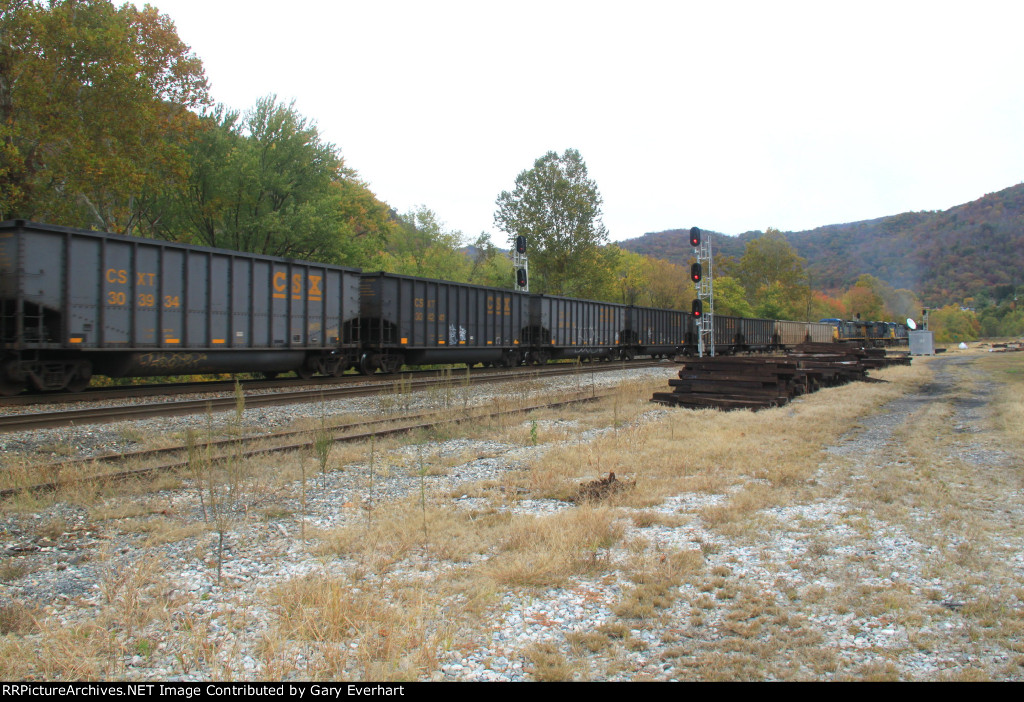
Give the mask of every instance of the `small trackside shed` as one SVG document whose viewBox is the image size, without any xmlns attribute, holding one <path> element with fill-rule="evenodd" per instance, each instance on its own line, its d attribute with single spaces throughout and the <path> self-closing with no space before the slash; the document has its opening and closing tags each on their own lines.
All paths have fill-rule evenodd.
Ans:
<svg viewBox="0 0 1024 702">
<path fill-rule="evenodd" d="M 517 291 L 379 272 L 363 274 L 360 287 L 361 313 L 357 335 L 363 350 L 359 365 L 363 372 L 395 372 L 404 364 L 476 363 L 515 366 L 522 362 L 523 330 L 527 317 L 529 295 Z"/>
<path fill-rule="evenodd" d="M 261 371 L 270 373 L 294 370 L 302 374 L 342 372 L 357 359 L 353 341 L 341 335 L 358 313 L 359 270 L 336 266 L 20 221 L 0 222 L 0 350 L 4 363 L 0 380 L 10 390 L 30 384 L 42 390 L 84 386 L 93 372 L 117 377 L 187 373 Z"/>
</svg>

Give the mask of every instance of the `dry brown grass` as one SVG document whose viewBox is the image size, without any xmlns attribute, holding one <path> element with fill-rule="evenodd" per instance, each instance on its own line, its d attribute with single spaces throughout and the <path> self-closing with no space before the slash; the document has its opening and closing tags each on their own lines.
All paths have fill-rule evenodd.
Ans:
<svg viewBox="0 0 1024 702">
<path fill-rule="evenodd" d="M 564 584 L 570 576 L 601 572 L 608 567 L 609 549 L 620 541 L 624 533 L 624 525 L 617 521 L 615 511 L 606 507 L 585 504 L 547 517 L 520 516 L 513 518 L 495 556 L 481 570 L 501 586 L 554 586 Z"/>
<path fill-rule="evenodd" d="M 473 437 L 542 449 L 521 472 L 390 502 L 343 506 L 346 527 L 307 532 L 308 549 L 331 573 L 295 578 L 255 598 L 274 613 L 256 651 L 268 678 L 422 679 L 451 657 L 458 659 L 491 634 L 511 592 L 542 598 L 546 588 L 572 587 L 578 581 L 610 583 L 621 589 L 610 617 L 590 631 L 552 631 L 553 638 L 510 653 L 534 680 L 643 675 L 630 671 L 636 653 L 650 653 L 649 631 L 662 631 L 661 655 L 678 679 L 901 679 L 909 676 L 896 662 L 865 663 L 835 647 L 809 615 L 854 617 L 843 631 L 867 633 L 865 621 L 901 622 L 907 648 L 926 653 L 943 643 L 936 623 L 953 616 L 962 619 L 964 648 L 995 642 L 1024 661 L 1023 586 L 1013 596 L 976 596 L 988 575 L 999 571 L 1000 515 L 968 510 L 993 486 L 1010 487 L 1012 474 L 978 479 L 976 467 L 956 456 L 959 439 L 949 431 L 954 401 L 925 405 L 898 434 L 899 453 L 885 466 L 859 466 L 857 458 L 831 459 L 822 452 L 878 408 L 929 379 L 928 363 L 885 371 L 889 384 L 857 384 L 812 394 L 782 408 L 756 413 L 664 409 L 648 402 L 664 382 L 635 385 L 582 408 L 495 418 L 423 434 L 334 447 L 328 470 L 347 470 L 368 493 L 371 450 L 376 481 L 422 472 L 437 475 L 479 456 L 472 451 L 444 458 L 427 446 L 446 436 Z M 175 654 L 179 671 L 229 678 L 240 674 L 229 664 L 243 654 L 214 637 L 210 616 L 179 617 L 171 628 L 166 617 L 182 603 L 166 599 L 159 561 L 104 561 L 100 603 L 91 621 L 61 628 L 36 610 L 0 612 L 10 634 L 0 640 L 0 677 L 86 678 L 123 676 L 125 656 L 148 655 L 158 644 Z M 184 517 L 197 498 L 194 489 L 177 495 L 173 507 L 135 487 L 139 495 L 113 499 L 105 492 L 57 497 L 88 507 L 89 519 L 109 532 L 136 535 L 142 548 L 199 536 L 208 528 Z M 214 479 L 231 502 L 234 527 L 296 517 L 300 460 L 296 457 L 252 461 L 217 472 Z M 850 552 L 843 539 L 877 540 L 889 525 L 932 549 L 923 576 L 942 584 L 923 592 L 898 582 L 866 585 L 860 579 L 889 577 L 865 551 Z M 1011 365 L 985 370 L 1007 375 L 991 423 L 974 437 L 1020 455 L 1020 373 Z M 605 476 L 611 471 L 636 486 L 597 504 L 566 505 L 540 517 L 516 513 L 523 499 L 568 500 L 582 482 Z M 782 519 L 776 509 L 816 504 L 843 496 L 851 504 L 823 519 Z M 639 530 L 690 531 L 686 547 L 667 547 Z M 785 561 L 771 550 L 772 535 L 789 531 L 797 547 Z M 679 513 L 667 513 L 663 502 L 674 495 L 699 498 Z M 743 572 L 732 556 L 740 546 L 764 571 Z M 529 380 L 498 405 L 522 404 L 534 389 Z M 55 520 L 36 529 L 62 538 L 69 525 Z M 212 562 L 207 539 L 195 539 L 194 558 Z M 451 504 L 463 494 L 479 499 L 472 510 Z M 965 373 L 955 394 L 971 391 L 976 381 Z M 972 679 L 970 668 L 949 672 L 949 679 Z M 24 499 L 8 513 L 46 503 Z M 1012 656 L 1001 675 L 1020 676 Z M 458 387 L 453 383 L 448 406 L 459 408 Z M 217 624 L 245 628 L 244 615 Z M 864 475 L 852 483 L 844 472 L 855 468 Z M 585 442 L 579 434 L 593 428 L 599 435 Z M 424 445 L 419 454 L 404 448 L 410 441 Z M 954 614 L 943 602 L 961 599 Z"/>
<path fill-rule="evenodd" d="M 527 647 L 522 653 L 530 664 L 528 670 L 534 680 L 542 682 L 558 682 L 572 680 L 578 669 L 566 657 L 557 645 L 551 642 L 538 642 Z"/>
<path fill-rule="evenodd" d="M 621 599 L 612 608 L 616 616 L 626 619 L 650 619 L 658 616 L 660 611 L 670 608 L 680 596 L 679 586 L 688 578 L 701 572 L 704 568 L 704 557 L 700 551 L 690 550 L 664 553 L 646 553 L 630 567 L 632 585 L 626 588 Z"/>
<path fill-rule="evenodd" d="M 0 636 L 11 634 L 22 635 L 34 632 L 38 629 L 38 619 L 40 612 L 35 608 L 24 603 L 13 602 L 0 605 Z"/>
<path fill-rule="evenodd" d="M 310 576 L 291 581 L 275 589 L 268 600 L 279 612 L 277 637 L 313 642 L 323 654 L 307 673 L 318 679 L 411 680 L 437 665 L 437 651 L 453 636 L 452 625 L 440 604 L 427 597 L 423 589 L 414 585 L 391 581 L 385 592 L 376 587 L 367 587 L 361 582 L 326 576 Z"/>
</svg>

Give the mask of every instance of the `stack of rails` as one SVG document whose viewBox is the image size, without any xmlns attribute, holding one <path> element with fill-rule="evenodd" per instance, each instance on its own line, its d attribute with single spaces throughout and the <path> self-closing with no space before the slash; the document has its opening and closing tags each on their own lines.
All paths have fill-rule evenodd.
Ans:
<svg viewBox="0 0 1024 702">
<path fill-rule="evenodd" d="M 910 355 L 906 353 L 891 353 L 883 348 L 866 347 L 858 342 L 846 342 L 835 344 L 822 344 L 808 343 L 797 345 L 791 355 L 803 359 L 831 357 L 842 355 L 845 360 L 858 362 L 865 370 L 875 370 L 895 365 L 910 365 L 911 361 Z"/>
<path fill-rule="evenodd" d="M 894 364 L 909 364 L 910 356 L 901 355 L 888 359 L 884 349 L 865 349 L 857 343 L 837 344 L 812 344 L 799 345 L 796 352 L 782 357 L 750 358 L 723 357 L 688 359 L 679 373 L 679 379 L 668 381 L 673 391 L 655 393 L 651 401 L 663 404 L 693 408 L 736 409 L 755 410 L 784 405 L 794 397 L 825 387 L 837 386 L 856 380 L 867 380 L 866 371 Z"/>
<path fill-rule="evenodd" d="M 762 409 L 786 404 L 792 397 L 805 392 L 805 378 L 799 371 L 798 362 L 784 357 L 748 358 L 726 357 L 687 359 L 677 379 L 669 380 L 673 392 L 653 394 L 652 402 L 694 408 L 739 409 Z"/>
<path fill-rule="evenodd" d="M 805 374 L 810 391 L 814 391 L 822 387 L 832 387 L 866 378 L 866 367 L 862 361 L 866 358 L 864 346 L 856 342 L 841 342 L 833 344 L 823 344 L 807 343 L 796 346 L 795 351 L 787 356 L 799 362 L 800 370 Z"/>
</svg>

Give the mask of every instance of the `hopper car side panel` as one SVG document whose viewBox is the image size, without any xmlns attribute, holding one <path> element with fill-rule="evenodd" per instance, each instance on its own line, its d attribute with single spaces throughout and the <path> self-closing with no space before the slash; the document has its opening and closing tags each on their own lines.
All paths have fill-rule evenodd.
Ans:
<svg viewBox="0 0 1024 702">
<path fill-rule="evenodd" d="M 620 304 L 544 295 L 532 295 L 529 304 L 529 323 L 524 342 L 530 347 L 531 361 L 542 362 L 550 358 L 601 358 L 606 359 L 619 355 L 621 341 L 620 334 L 625 324 L 626 306 Z"/>
<path fill-rule="evenodd" d="M 365 372 L 398 370 L 402 364 L 477 363 L 518 365 L 528 295 L 515 291 L 386 273 L 363 274 L 361 285 L 361 315 L 360 322 L 362 349 L 361 369 Z"/>
<path fill-rule="evenodd" d="M 346 319 L 358 316 L 358 271 L 340 267 L 18 221 L 0 223 L 0 235 L 7 260 L 12 249 L 19 265 L 4 264 L 2 332 L 8 385 L 30 382 L 41 390 L 86 384 L 93 370 L 116 377 L 188 373 L 262 371 L 334 372 L 340 369 L 346 356 L 341 330 Z M 18 318 L 29 330 L 8 332 Z"/>
<path fill-rule="evenodd" d="M 712 318 L 716 353 L 725 353 L 736 352 L 742 346 L 741 325 L 740 327 L 741 318 L 732 316 L 715 314 Z"/>
<path fill-rule="evenodd" d="M 687 341 L 687 334 L 692 331 L 692 316 L 682 311 L 646 307 L 630 306 L 626 309 L 625 328 L 621 335 L 622 344 L 631 345 L 636 354 L 658 356 L 680 354 Z"/>
<path fill-rule="evenodd" d="M 781 320 L 775 321 L 775 332 L 778 345 L 789 348 L 808 341 L 808 328 L 807 323 Z"/>
<path fill-rule="evenodd" d="M 773 348 L 774 320 L 751 318 L 739 318 L 739 325 L 740 335 L 738 340 L 742 351 L 764 351 Z"/>
<path fill-rule="evenodd" d="M 831 324 L 816 322 L 807 322 L 809 340 L 813 343 L 832 343 L 834 340 L 834 328 Z"/>
</svg>

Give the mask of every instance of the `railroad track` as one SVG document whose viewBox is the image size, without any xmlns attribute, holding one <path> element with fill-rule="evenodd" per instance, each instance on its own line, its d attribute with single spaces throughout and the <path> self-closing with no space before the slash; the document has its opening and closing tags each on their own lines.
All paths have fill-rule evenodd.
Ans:
<svg viewBox="0 0 1024 702">
<path fill-rule="evenodd" d="M 191 394 L 230 393 L 235 392 L 235 381 L 210 380 L 206 381 L 172 383 L 153 383 L 125 386 L 92 387 L 80 392 L 38 393 L 28 393 L 0 398 L 0 408 L 43 405 L 77 404 L 136 398 L 178 396 Z M 282 390 L 380 382 L 381 376 L 347 374 L 342 376 L 330 377 L 267 379 L 242 379 L 237 382 L 247 391 Z M 446 370 L 414 370 L 401 373 L 401 377 L 423 378 L 442 377 Z M 478 367 L 471 369 L 471 375 L 508 374 L 510 370 Z M 466 371 L 462 369 L 457 371 L 447 371 L 449 375 L 456 374 L 461 375 Z M 629 363 L 644 363 L 644 361 L 634 361 Z M 387 376 L 393 380 L 397 375 Z"/>
<path fill-rule="evenodd" d="M 440 375 L 417 380 L 406 374 L 399 377 L 390 376 L 387 381 L 373 381 L 356 385 L 308 388 L 300 390 L 262 394 L 244 394 L 244 408 L 252 408 L 370 396 L 386 392 L 408 392 L 446 386 L 457 387 L 467 383 L 471 385 L 512 381 L 523 378 L 537 378 L 642 368 L 662 366 L 661 362 L 635 362 L 628 364 L 617 363 L 581 365 L 575 364 L 557 364 L 482 374 L 470 374 L 467 379 L 456 374 Z M 83 408 L 0 416 L 0 433 L 111 422 L 235 410 L 241 401 L 233 393 L 219 397 L 190 400 L 169 400 L 161 402 L 110 407 Z"/>
<path fill-rule="evenodd" d="M 319 430 L 288 430 L 281 432 L 199 442 L 193 444 L 59 461 L 29 467 L 26 472 L 41 475 L 52 475 L 54 479 L 22 486 L 0 489 L 0 499 L 27 492 L 53 491 L 62 487 L 114 482 L 147 477 L 160 473 L 193 468 L 198 460 L 208 467 L 231 460 L 244 460 L 267 455 L 306 451 L 320 438 L 320 432 L 325 432 L 333 443 L 357 442 L 390 435 L 434 428 L 439 425 L 456 424 L 594 401 L 609 396 L 610 392 L 579 391 L 550 401 L 496 410 L 475 410 L 454 418 L 450 411 L 433 411 L 326 426 Z M 115 469 L 118 465 L 134 465 L 140 467 Z M 68 474 L 76 476 L 72 478 L 59 477 Z M 146 465 L 149 460 L 161 462 Z"/>
<path fill-rule="evenodd" d="M 78 393 L 28 393 L 6 397 L 0 397 L 0 408 L 6 407 L 60 404 L 72 404 L 144 397 L 153 397 L 222 392 L 234 392 L 234 381 L 215 380 L 177 383 L 157 383 L 123 386 L 93 387 Z M 305 387 L 354 382 L 358 379 L 366 381 L 371 379 L 367 376 L 348 375 L 341 377 L 319 377 L 307 380 L 293 378 L 274 380 L 246 379 L 237 381 L 246 390 L 268 390 L 301 386 Z"/>
</svg>

